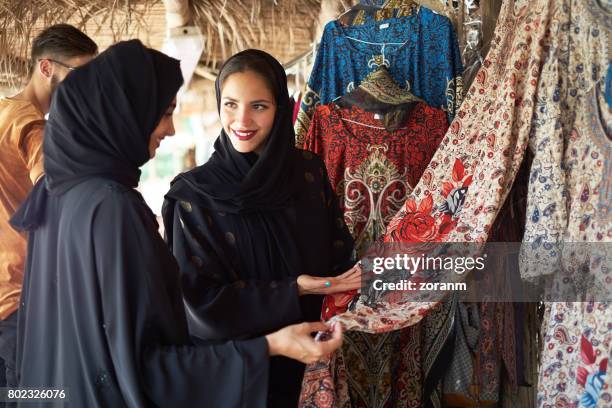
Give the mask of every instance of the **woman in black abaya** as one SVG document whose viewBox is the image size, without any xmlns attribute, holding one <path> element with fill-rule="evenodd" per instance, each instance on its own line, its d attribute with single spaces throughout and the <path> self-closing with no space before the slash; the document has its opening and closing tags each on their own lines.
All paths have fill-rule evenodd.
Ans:
<svg viewBox="0 0 612 408">
<path fill-rule="evenodd" d="M 180 266 L 190 332 L 201 339 L 219 341 L 235 338 L 249 339 L 288 324 L 320 318 L 322 295 L 354 289 L 360 286 L 360 269 L 353 266 L 353 242 L 328 180 L 323 161 L 313 153 L 294 148 L 295 136 L 292 125 L 292 106 L 288 94 L 285 72 L 279 62 L 261 50 L 246 50 L 230 58 L 221 69 L 216 84 L 217 103 L 223 128 L 215 144 L 215 152 L 207 163 L 176 178 L 166 198 L 163 213 L 167 240 Z M 302 364 L 281 357 L 271 359 L 268 407 L 288 407 L 297 406 L 304 368 Z"/>
<path fill-rule="evenodd" d="M 13 219 L 13 225 L 29 232 L 28 256 L 19 319 L 17 365 L 21 387 L 64 389 L 68 400 L 27 401 L 33 404 L 78 407 L 260 407 L 266 404 L 269 356 L 280 354 L 312 362 L 339 346 L 342 334 L 336 329 L 332 342 L 315 344 L 309 333 L 326 328 L 319 323 L 291 326 L 267 336 L 238 341 L 219 342 L 214 345 L 194 345 L 188 333 L 176 263 L 157 231 L 155 218 L 136 189 L 141 166 L 152 156 L 164 136 L 174 134 L 172 119 L 176 93 L 182 82 L 178 61 L 145 47 L 137 40 L 116 44 L 90 63 L 76 70 L 59 86 L 52 102 L 44 143 L 45 175 Z"/>
</svg>

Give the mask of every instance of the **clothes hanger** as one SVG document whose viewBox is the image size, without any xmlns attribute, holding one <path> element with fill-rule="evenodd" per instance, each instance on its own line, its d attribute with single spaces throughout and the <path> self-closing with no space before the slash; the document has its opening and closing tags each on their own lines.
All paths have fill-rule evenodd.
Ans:
<svg viewBox="0 0 612 408">
<path fill-rule="evenodd" d="M 369 45 L 381 46 L 381 51 L 380 53 L 382 56 L 383 65 L 389 66 L 389 61 L 386 60 L 385 55 L 385 47 L 389 45 L 396 46 L 402 46 L 406 44 L 409 40 L 402 42 L 372 42 L 364 40 L 359 39 L 348 35 L 343 36 L 349 40 Z M 415 0 L 405 0 L 397 2 L 398 1 L 389 0 L 383 7 L 379 7 L 377 11 L 383 10 L 386 8 L 401 9 L 401 8 L 417 6 L 417 10 L 416 12 L 417 16 L 420 11 L 420 7 Z M 380 27 L 383 28 L 384 24 L 382 21 Z M 361 6 L 364 7 L 373 7 L 371 6 Z"/>
<path fill-rule="evenodd" d="M 358 125 L 366 127 L 371 128 L 382 130 L 390 130 L 386 127 L 382 126 L 378 126 L 366 124 L 356 121 L 346 118 L 341 117 L 341 119 L 346 122 L 352 123 Z M 409 129 L 406 127 L 401 127 L 397 128 L 393 128 L 393 130 L 402 130 Z"/>
<path fill-rule="evenodd" d="M 378 68 L 366 76 L 361 82 L 358 87 L 346 94 L 338 97 L 333 100 L 336 105 L 342 108 L 350 108 L 350 106 L 355 106 L 366 111 L 382 115 L 385 126 L 379 128 L 389 130 L 406 129 L 402 127 L 398 127 L 405 121 L 408 114 L 417 103 L 425 103 L 422 99 L 413 94 L 408 83 L 403 88 L 398 84 L 391 75 L 385 66 L 379 66 Z"/>
</svg>

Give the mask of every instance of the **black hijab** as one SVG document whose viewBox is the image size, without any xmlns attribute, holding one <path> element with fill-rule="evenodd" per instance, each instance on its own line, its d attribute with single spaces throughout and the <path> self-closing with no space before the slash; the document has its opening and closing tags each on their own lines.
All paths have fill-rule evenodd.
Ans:
<svg viewBox="0 0 612 408">
<path fill-rule="evenodd" d="M 37 183 L 27 200 L 13 217 L 12 224 L 19 229 L 34 229 L 41 221 L 47 194 L 60 195 L 82 181 L 94 177 L 108 178 L 130 187 L 135 187 L 138 183 L 140 175 L 139 167 L 149 160 L 148 146 L 150 137 L 183 82 L 179 61 L 146 47 L 137 39 L 115 44 L 90 62 L 71 73 L 58 87 L 52 99 L 48 121 L 46 125 L 43 145 L 45 177 Z"/>
<path fill-rule="evenodd" d="M 236 54 L 226 61 L 221 69 L 215 85 L 218 111 L 221 106 L 221 88 L 220 79 L 224 70 L 231 61 L 237 57 L 255 60 L 269 67 L 267 81 L 272 87 L 276 102 L 276 112 L 272 129 L 259 156 L 254 153 L 241 153 L 234 149 L 229 137 L 223 129 L 214 145 L 215 151 L 207 163 L 187 173 L 179 175 L 173 182 L 167 197 L 174 199 L 192 201 L 205 208 L 231 213 L 246 213 L 265 210 L 273 210 L 286 207 L 293 192 L 291 179 L 293 175 L 293 165 L 292 156 L 294 152 L 295 138 L 292 120 L 293 104 L 288 95 L 286 74 L 281 64 L 272 56 L 260 50 L 250 49 Z M 180 179 L 185 183 L 174 183 Z"/>
</svg>

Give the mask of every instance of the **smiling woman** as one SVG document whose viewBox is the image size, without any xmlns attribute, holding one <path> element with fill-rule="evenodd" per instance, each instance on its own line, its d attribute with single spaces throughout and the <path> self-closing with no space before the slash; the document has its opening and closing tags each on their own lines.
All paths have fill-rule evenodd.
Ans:
<svg viewBox="0 0 612 408">
<path fill-rule="evenodd" d="M 220 117 L 224 130 L 229 136 L 234 149 L 241 153 L 247 153 L 251 152 L 260 153 L 273 126 L 276 110 L 275 98 L 264 78 L 254 71 L 236 72 L 227 78 L 222 84 L 222 105 L 220 113 Z"/>
<path fill-rule="evenodd" d="M 152 133 L 149 140 L 149 157 L 153 158 L 157 149 L 160 145 L 162 140 L 166 137 L 175 135 L 175 130 L 173 120 L 173 113 L 176 106 L 176 96 L 164 113 L 157 126 Z"/>
<path fill-rule="evenodd" d="M 288 94 L 285 71 L 276 59 L 260 50 L 247 50 L 232 57 L 222 67 L 216 85 L 217 101 L 223 129 L 215 144 L 215 152 L 207 163 L 175 178 L 163 210 L 167 240 L 180 265 L 190 332 L 193 336 L 210 341 L 251 338 L 287 324 L 319 319 L 322 299 L 318 295 L 354 289 L 360 285 L 360 269 L 353 267 L 353 243 L 328 180 L 324 164 L 315 154 L 294 148 L 295 135 L 292 124 L 292 106 Z M 274 357 L 270 363 L 268 407 L 297 407 L 304 369 L 303 365 L 282 357 Z"/>
</svg>

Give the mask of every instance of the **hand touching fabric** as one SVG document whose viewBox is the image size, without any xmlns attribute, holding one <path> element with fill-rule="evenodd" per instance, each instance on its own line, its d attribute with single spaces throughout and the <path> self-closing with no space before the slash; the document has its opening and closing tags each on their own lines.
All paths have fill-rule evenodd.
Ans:
<svg viewBox="0 0 612 408">
<path fill-rule="evenodd" d="M 350 269 L 338 276 L 334 277 L 316 277 L 308 275 L 300 275 L 297 279 L 298 290 L 300 295 L 324 295 L 354 290 L 360 288 L 362 281 L 362 271 L 358 262 Z"/>
<path fill-rule="evenodd" d="M 315 341 L 311 334 L 315 332 L 331 330 L 329 326 L 321 322 L 306 322 L 304 323 L 288 326 L 278 331 L 266 336 L 269 347 L 269 353 L 271 356 L 282 355 L 299 361 L 306 364 L 310 364 L 320 360 L 337 349 L 342 345 L 342 330 L 340 325 L 334 325 L 329 340 L 320 342 Z"/>
</svg>

